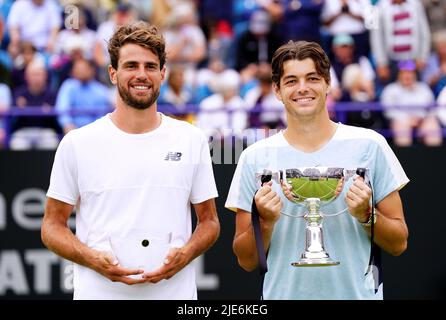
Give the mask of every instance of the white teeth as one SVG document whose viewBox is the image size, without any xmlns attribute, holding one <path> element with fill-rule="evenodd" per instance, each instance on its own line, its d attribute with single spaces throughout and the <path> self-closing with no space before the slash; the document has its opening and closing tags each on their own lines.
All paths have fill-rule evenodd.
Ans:
<svg viewBox="0 0 446 320">
<path fill-rule="evenodd" d="M 308 102 L 313 100 L 313 98 L 299 98 L 301 99 L 296 99 L 297 102 Z"/>
<path fill-rule="evenodd" d="M 134 86 L 134 88 L 140 90 L 145 90 L 149 88 L 146 86 Z"/>
</svg>

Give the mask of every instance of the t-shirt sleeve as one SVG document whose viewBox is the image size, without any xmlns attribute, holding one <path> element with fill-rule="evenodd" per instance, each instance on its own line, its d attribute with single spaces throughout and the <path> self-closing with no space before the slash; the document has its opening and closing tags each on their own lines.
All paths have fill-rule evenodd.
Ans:
<svg viewBox="0 0 446 320">
<path fill-rule="evenodd" d="M 393 151 L 388 144 L 384 137 L 380 137 L 376 152 L 374 169 L 371 173 L 372 177 L 372 185 L 375 197 L 375 204 L 379 202 L 392 192 L 402 189 L 409 181 L 409 180 L 400 163 Z"/>
<path fill-rule="evenodd" d="M 213 172 L 212 163 L 211 159 L 209 146 L 206 138 L 204 134 L 200 134 L 200 151 L 197 164 L 195 164 L 195 171 L 190 198 L 191 203 L 194 204 L 200 203 L 209 199 L 218 197 L 218 193 Z"/>
<path fill-rule="evenodd" d="M 72 139 L 71 133 L 69 133 L 61 141 L 56 152 L 50 179 L 50 185 L 47 193 L 47 197 L 53 198 L 75 206 L 79 197 L 78 178 L 78 173 L 76 156 Z"/>
<path fill-rule="evenodd" d="M 253 197 L 257 189 L 256 182 L 256 174 L 253 161 L 249 161 L 250 158 L 244 150 L 241 155 L 233 177 L 226 202 L 225 207 L 233 211 L 241 209 L 251 213 L 251 208 Z"/>
</svg>

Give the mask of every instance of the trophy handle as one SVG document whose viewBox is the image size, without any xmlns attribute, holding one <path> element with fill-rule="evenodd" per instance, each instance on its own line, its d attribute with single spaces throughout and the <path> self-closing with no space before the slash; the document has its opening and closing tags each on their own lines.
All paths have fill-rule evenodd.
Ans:
<svg viewBox="0 0 446 320">
<path fill-rule="evenodd" d="M 365 179 L 366 169 L 367 168 L 357 168 L 356 173 L 356 174 L 364 179 Z"/>
</svg>

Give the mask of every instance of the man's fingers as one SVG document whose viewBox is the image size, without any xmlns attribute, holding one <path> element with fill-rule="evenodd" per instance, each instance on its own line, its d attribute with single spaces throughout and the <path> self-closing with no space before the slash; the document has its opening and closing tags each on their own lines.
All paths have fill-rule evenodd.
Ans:
<svg viewBox="0 0 446 320">
<path fill-rule="evenodd" d="M 361 202 L 362 199 L 357 195 L 354 193 L 350 191 L 348 191 L 346 195 L 346 200 L 349 200 L 355 203 L 357 203 Z"/>
<path fill-rule="evenodd" d="M 116 270 L 117 274 L 118 274 L 122 276 L 128 276 L 142 274 L 144 273 L 144 270 L 138 269 L 130 269 L 118 268 L 120 269 Z"/>
<path fill-rule="evenodd" d="M 367 199 L 371 196 L 371 192 L 369 188 L 361 188 L 361 186 L 353 185 L 352 185 L 349 191 L 356 195 L 365 199 Z"/>
<path fill-rule="evenodd" d="M 256 197 L 262 197 L 269 193 L 272 189 L 271 186 L 267 185 L 264 185 L 264 186 L 260 188 L 257 192 Z"/>
<path fill-rule="evenodd" d="M 118 277 L 113 277 L 111 280 L 115 282 L 120 282 L 128 285 L 132 285 L 144 283 L 146 282 L 146 280 L 142 278 L 136 278 L 124 277 L 116 276 Z"/>
<path fill-rule="evenodd" d="M 276 205 L 277 203 L 281 202 L 281 200 L 280 195 L 279 197 L 278 195 L 274 197 L 271 201 L 273 205 Z"/>
<path fill-rule="evenodd" d="M 353 182 L 352 186 L 356 186 L 358 188 L 362 190 L 370 190 L 370 187 L 367 185 L 362 177 L 356 177 L 354 180 L 354 184 Z"/>
<path fill-rule="evenodd" d="M 268 182 L 263 184 L 259 189 L 257 193 L 258 195 L 262 196 L 266 194 L 272 190 L 272 181 L 270 181 Z"/>
<path fill-rule="evenodd" d="M 150 272 L 145 273 L 142 277 L 147 282 L 156 283 L 163 279 L 165 279 L 167 274 L 173 270 L 166 264 L 161 267 L 157 269 Z"/>
<path fill-rule="evenodd" d="M 280 200 L 278 203 L 277 201 L 276 205 L 275 203 L 273 209 L 275 211 L 280 211 L 282 207 L 282 204 Z"/>
<path fill-rule="evenodd" d="M 156 283 L 162 280 L 169 279 L 177 273 L 175 272 L 177 272 L 175 268 L 163 268 L 163 270 L 157 269 L 161 271 L 159 272 L 152 272 L 148 273 L 143 276 L 146 282 L 155 283 Z"/>
</svg>

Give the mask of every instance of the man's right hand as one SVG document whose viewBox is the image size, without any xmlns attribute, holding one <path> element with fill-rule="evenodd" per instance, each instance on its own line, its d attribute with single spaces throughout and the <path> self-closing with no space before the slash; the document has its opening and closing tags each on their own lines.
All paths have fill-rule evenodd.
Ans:
<svg viewBox="0 0 446 320">
<path fill-rule="evenodd" d="M 254 199 L 258 209 L 261 220 L 265 223 L 269 223 L 273 224 L 279 219 L 280 215 L 280 211 L 282 207 L 282 202 L 280 196 L 276 192 L 272 190 L 272 181 L 269 181 L 262 186 L 257 192 Z"/>
<path fill-rule="evenodd" d="M 144 283 L 146 280 L 141 277 L 135 278 L 131 278 L 127 276 L 135 275 L 142 275 L 144 272 L 144 270 L 132 269 L 128 269 L 124 268 L 119 265 L 118 261 L 114 255 L 108 252 L 97 251 L 94 253 L 93 264 L 92 269 L 99 273 L 113 282 L 121 282 L 130 285 Z"/>
</svg>

